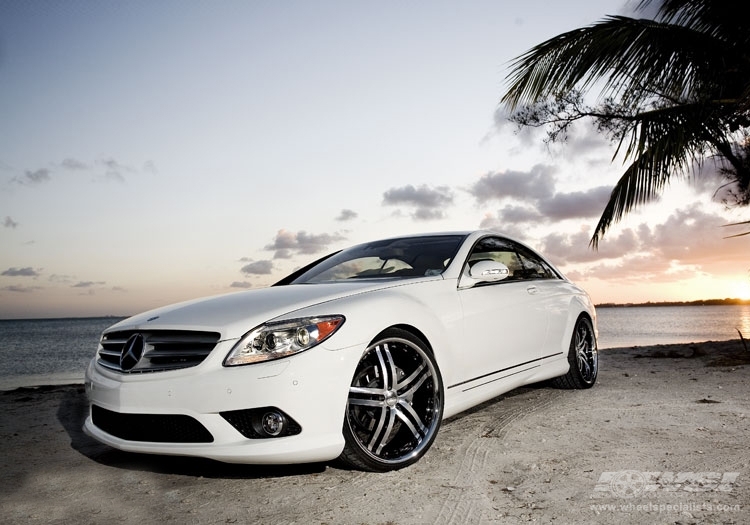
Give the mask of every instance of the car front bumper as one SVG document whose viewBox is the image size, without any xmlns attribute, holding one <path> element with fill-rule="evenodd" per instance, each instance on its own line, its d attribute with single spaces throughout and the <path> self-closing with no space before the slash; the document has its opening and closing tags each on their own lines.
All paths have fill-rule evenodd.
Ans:
<svg viewBox="0 0 750 525">
<path fill-rule="evenodd" d="M 173 371 L 138 374 L 123 374 L 104 369 L 93 360 L 88 366 L 85 382 L 90 404 L 114 413 L 115 417 L 122 414 L 146 414 L 154 416 L 187 416 L 195 420 L 211 434 L 213 441 L 197 443 L 129 440 L 111 434 L 96 425 L 90 412 L 84 424 L 85 432 L 99 441 L 118 449 L 132 452 L 203 457 L 231 463 L 278 464 L 325 461 L 338 457 L 344 446 L 342 430 L 349 386 L 357 363 L 365 346 L 332 351 L 322 345 L 297 355 L 271 362 L 226 368 L 220 363 L 235 341 L 226 341 L 218 345 L 207 360 L 195 367 Z M 247 438 L 220 413 L 261 407 L 277 407 L 300 425 L 302 431 L 295 435 L 271 438 Z"/>
</svg>

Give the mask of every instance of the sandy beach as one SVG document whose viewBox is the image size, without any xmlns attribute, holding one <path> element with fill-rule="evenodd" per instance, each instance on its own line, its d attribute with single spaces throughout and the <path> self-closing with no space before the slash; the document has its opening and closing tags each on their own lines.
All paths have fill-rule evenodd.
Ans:
<svg viewBox="0 0 750 525">
<path fill-rule="evenodd" d="M 140 455 L 115 451 L 88 438 L 80 429 L 89 408 L 82 385 L 55 386 L 16 390 L 0 393 L 0 435 L 3 445 L 0 491 L 0 523 L 179 523 L 370 524 L 588 523 L 639 524 L 744 523 L 750 522 L 750 387 L 750 354 L 739 339 L 731 341 L 610 349 L 601 351 L 598 385 L 587 391 L 562 391 L 543 385 L 519 389 L 444 422 L 436 442 L 423 460 L 404 470 L 380 475 L 347 470 L 335 464 L 270 467 L 225 464 L 199 459 Z"/>
</svg>

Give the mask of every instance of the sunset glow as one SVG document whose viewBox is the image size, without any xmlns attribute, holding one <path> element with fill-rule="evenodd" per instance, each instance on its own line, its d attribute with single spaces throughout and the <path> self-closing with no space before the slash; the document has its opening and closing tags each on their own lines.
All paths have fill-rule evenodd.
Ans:
<svg viewBox="0 0 750 525">
<path fill-rule="evenodd" d="M 750 283 L 743 281 L 734 283 L 734 289 L 735 291 L 733 296 L 745 300 L 750 300 Z"/>
<path fill-rule="evenodd" d="M 672 184 L 658 202 L 642 207 L 608 232 L 596 252 L 589 247 L 590 237 L 611 190 L 624 169 L 620 158 L 612 162 L 614 146 L 587 124 L 573 129 L 566 145 L 545 146 L 541 129 L 518 133 L 497 110 L 509 64 L 516 57 L 548 38 L 615 14 L 630 14 L 625 0 L 561 2 L 477 2 L 434 4 L 339 2 L 67 2 L 54 9 L 41 0 L 4 3 L 0 20 L 3 80 L 0 95 L 0 318 L 126 315 L 182 300 L 267 286 L 306 263 L 332 251 L 364 241 L 417 232 L 493 229 L 529 243 L 590 293 L 596 303 L 750 297 L 750 236 L 729 239 L 726 225 L 748 219 L 748 210 L 727 208 L 714 193 L 721 182 L 709 161 L 697 178 Z"/>
</svg>

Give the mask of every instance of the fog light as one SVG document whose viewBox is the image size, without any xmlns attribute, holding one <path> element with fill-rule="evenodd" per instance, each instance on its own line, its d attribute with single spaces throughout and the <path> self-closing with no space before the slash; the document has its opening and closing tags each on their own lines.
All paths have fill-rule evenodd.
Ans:
<svg viewBox="0 0 750 525">
<path fill-rule="evenodd" d="M 279 436 L 285 429 L 286 423 L 286 419 L 281 413 L 275 412 L 267 412 L 262 416 L 261 423 L 262 431 L 272 437 Z"/>
<path fill-rule="evenodd" d="M 249 439 L 270 439 L 298 435 L 302 430 L 301 426 L 289 415 L 276 406 L 261 407 L 224 412 L 220 413 L 223 418 L 245 437 Z"/>
</svg>

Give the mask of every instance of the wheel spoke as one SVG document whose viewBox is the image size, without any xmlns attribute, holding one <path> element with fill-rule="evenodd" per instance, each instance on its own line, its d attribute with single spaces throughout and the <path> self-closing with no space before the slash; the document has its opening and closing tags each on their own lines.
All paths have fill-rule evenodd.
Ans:
<svg viewBox="0 0 750 525">
<path fill-rule="evenodd" d="M 588 380 L 591 374 L 591 366 L 588 357 L 585 353 L 582 352 L 578 354 L 578 358 L 579 370 L 584 378 Z"/>
<path fill-rule="evenodd" d="M 585 350 L 588 342 L 588 335 L 586 327 L 582 323 L 577 331 L 576 338 L 576 347 L 579 352 Z"/>
<path fill-rule="evenodd" d="M 375 351 L 379 362 L 383 380 L 383 387 L 387 390 L 393 389 L 397 380 L 397 369 L 389 348 L 387 344 L 383 344 L 382 346 L 376 346 Z"/>
<path fill-rule="evenodd" d="M 370 451 L 376 454 L 381 454 L 383 447 L 389 442 L 389 438 L 395 421 L 395 409 L 388 407 L 384 407 L 381 411 L 377 426 L 375 430 L 371 435 L 371 439 L 367 446 Z"/>
<path fill-rule="evenodd" d="M 355 405 L 379 407 L 385 406 L 386 390 L 382 388 L 375 387 L 355 386 L 350 386 L 349 393 L 348 402 Z"/>
<path fill-rule="evenodd" d="M 414 394 L 431 375 L 431 374 L 425 363 L 422 363 L 411 375 L 398 383 L 397 388 L 400 398 L 403 397 L 410 399 Z"/>
<path fill-rule="evenodd" d="M 407 426 L 418 443 L 420 442 L 426 433 L 427 428 L 422 421 L 420 417 L 409 403 L 400 400 L 396 413 L 400 420 Z"/>
</svg>

